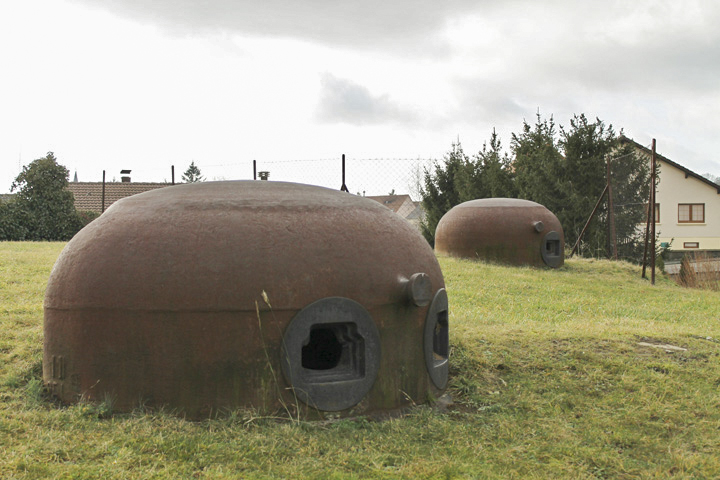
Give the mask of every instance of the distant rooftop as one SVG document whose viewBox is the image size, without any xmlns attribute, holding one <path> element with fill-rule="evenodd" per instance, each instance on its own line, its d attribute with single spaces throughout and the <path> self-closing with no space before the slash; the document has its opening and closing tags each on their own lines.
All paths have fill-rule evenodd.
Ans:
<svg viewBox="0 0 720 480">
<path fill-rule="evenodd" d="M 397 195 L 375 196 L 370 196 L 364 197 L 376 201 L 382 204 L 393 211 L 393 212 L 398 213 L 401 208 L 407 202 L 413 203 L 411 197 L 406 194 L 401 194 Z"/>
<path fill-rule="evenodd" d="M 102 182 L 70 182 L 67 189 L 73 193 L 75 200 L 75 206 L 78 211 L 93 211 L 98 213 L 102 213 Z M 148 191 L 171 186 L 171 183 L 145 183 L 139 182 L 135 183 L 127 182 L 107 182 L 105 185 L 105 209 L 120 199 Z"/>
</svg>

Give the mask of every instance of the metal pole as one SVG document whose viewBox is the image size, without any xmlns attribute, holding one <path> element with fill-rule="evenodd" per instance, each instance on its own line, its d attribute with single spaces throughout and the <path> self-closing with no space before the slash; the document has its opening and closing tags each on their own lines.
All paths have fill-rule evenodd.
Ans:
<svg viewBox="0 0 720 480">
<path fill-rule="evenodd" d="M 175 185 L 175 172 L 174 165 L 171 165 L 171 177 L 172 185 Z"/>
<path fill-rule="evenodd" d="M 618 259 L 617 248 L 617 244 L 614 211 L 612 191 L 610 174 L 611 174 L 610 164 L 611 160 L 608 156 L 607 165 L 607 182 L 608 202 L 609 224 L 609 230 L 610 240 L 612 245 L 613 257 L 614 261 Z"/>
<path fill-rule="evenodd" d="M 590 216 L 582 230 L 571 252 L 570 257 L 572 257 L 575 253 L 585 232 L 594 216 L 595 216 L 597 210 L 602 200 L 608 189 L 607 183 L 597 202 Z"/>
<path fill-rule="evenodd" d="M 102 190 L 101 210 L 101 213 L 104 213 L 105 207 L 105 188 L 106 172 L 107 171 L 103 170 Z"/>
<path fill-rule="evenodd" d="M 349 192 L 347 185 L 346 187 L 345 178 L 345 154 L 342 154 L 342 185 L 340 190 L 345 192 Z"/>
<path fill-rule="evenodd" d="M 256 160 L 253 160 L 253 180 L 257 180 L 257 164 Z"/>
<path fill-rule="evenodd" d="M 656 248 L 656 224 L 654 210 L 655 212 L 656 196 L 656 141 L 654 138 L 652 141 L 651 188 L 651 203 L 650 208 L 652 209 L 651 224 L 651 237 L 652 241 L 651 258 L 651 284 L 655 285 Z"/>
</svg>

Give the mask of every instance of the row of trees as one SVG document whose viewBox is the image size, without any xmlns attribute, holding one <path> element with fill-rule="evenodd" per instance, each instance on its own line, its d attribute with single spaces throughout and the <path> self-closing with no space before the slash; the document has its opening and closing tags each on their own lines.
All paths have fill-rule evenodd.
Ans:
<svg viewBox="0 0 720 480">
<path fill-rule="evenodd" d="M 613 157 L 610 179 L 615 199 L 615 224 L 620 256 L 636 260 L 641 251 L 641 233 L 637 227 L 644 219 L 649 186 L 649 167 L 645 159 L 634 153 L 630 145 L 622 145 L 616 132 L 599 119 L 591 122 L 583 115 L 573 117 L 568 128 L 557 128 L 552 117 L 544 120 L 538 113 L 535 125 L 524 122 L 521 133 L 513 134 L 509 154 L 503 150 L 500 138 L 494 131 L 482 150 L 471 157 L 465 154 L 459 141 L 454 144 L 443 160 L 424 172 L 421 194 L 426 214 L 422 232 L 432 245 L 437 222 L 450 208 L 467 200 L 496 197 L 524 198 L 544 205 L 556 215 L 562 224 L 567 245 L 574 244 L 596 201 L 607 184 L 606 161 Z M 67 190 L 69 174 L 68 169 L 59 164 L 53 152 L 23 168 L 10 189 L 17 192 L 13 199 L 0 204 L 0 240 L 68 240 L 94 216 L 75 211 L 72 193 Z M 585 235 L 582 250 L 592 255 L 609 256 L 611 251 L 608 208 L 605 202 Z M 183 175 L 183 181 L 190 183 L 205 180 L 194 161 Z"/>
<path fill-rule="evenodd" d="M 567 246 L 574 244 L 607 183 L 606 161 L 612 158 L 610 179 L 613 191 L 616 234 L 620 257 L 636 261 L 642 253 L 642 232 L 636 227 L 645 220 L 645 205 L 649 190 L 649 166 L 647 161 L 634 153 L 632 146 L 620 143 L 620 134 L 601 120 L 589 121 L 585 115 L 576 115 L 570 121 L 569 128 L 557 127 L 552 117 L 544 118 L 538 113 L 535 124 L 531 125 L 524 121 L 522 131 L 512 135 L 509 154 L 502 149 L 501 141 L 494 131 L 479 153 L 472 156 L 466 155 L 459 142 L 454 144 L 443 160 L 424 172 L 423 185 L 421 192 L 426 218 L 422 228 L 425 238 L 433 245 L 435 228 L 441 217 L 453 206 L 472 199 L 498 197 L 527 199 L 545 206 L 557 216 L 563 227 Z M 611 248 L 607 202 L 604 202 L 583 238 L 582 251 L 593 256 L 610 256 Z"/>
</svg>

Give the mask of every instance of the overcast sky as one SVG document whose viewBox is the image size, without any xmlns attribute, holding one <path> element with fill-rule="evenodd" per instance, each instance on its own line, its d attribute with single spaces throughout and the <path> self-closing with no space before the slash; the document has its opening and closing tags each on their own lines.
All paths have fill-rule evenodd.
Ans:
<svg viewBox="0 0 720 480">
<path fill-rule="evenodd" d="M 22 166 L 50 151 L 82 181 L 99 181 L 105 169 L 110 181 L 122 169 L 133 169 L 133 181 L 162 181 L 170 178 L 170 165 L 175 165 L 177 179 L 193 160 L 209 178 L 252 178 L 252 158 L 279 169 L 284 161 L 338 158 L 344 153 L 353 158 L 440 158 L 459 137 L 467 154 L 479 150 L 495 128 L 508 148 L 511 132 L 520 132 L 523 120 L 533 123 L 537 111 L 566 126 L 574 113 L 600 118 L 645 146 L 656 137 L 659 153 L 699 173 L 720 173 L 720 1 L 660 1 L 410 0 L 24 0 L 0 2 L 0 192 L 7 192 Z"/>
</svg>

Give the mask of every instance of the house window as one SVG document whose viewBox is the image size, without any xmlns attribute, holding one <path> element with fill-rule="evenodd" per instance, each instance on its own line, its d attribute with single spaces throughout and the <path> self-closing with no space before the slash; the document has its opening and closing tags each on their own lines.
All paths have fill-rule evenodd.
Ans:
<svg viewBox="0 0 720 480">
<path fill-rule="evenodd" d="M 678 204 L 678 223 L 704 223 L 705 221 L 704 209 L 705 205 L 703 204 Z"/>
<path fill-rule="evenodd" d="M 699 248 L 699 242 L 684 242 L 683 244 L 683 248 L 690 249 L 695 249 Z"/>
</svg>

